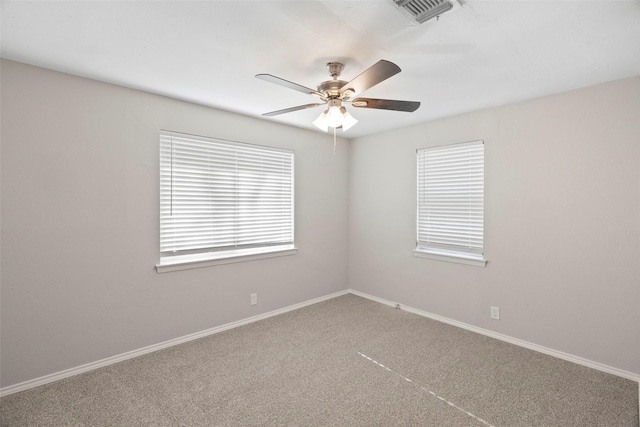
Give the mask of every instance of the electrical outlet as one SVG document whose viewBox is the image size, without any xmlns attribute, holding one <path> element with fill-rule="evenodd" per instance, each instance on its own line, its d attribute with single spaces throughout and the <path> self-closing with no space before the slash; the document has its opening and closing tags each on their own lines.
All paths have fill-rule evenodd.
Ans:
<svg viewBox="0 0 640 427">
<path fill-rule="evenodd" d="M 500 318 L 500 311 L 499 307 L 493 306 L 490 307 L 491 317 L 492 319 L 499 320 Z"/>
<path fill-rule="evenodd" d="M 257 295 L 255 292 L 254 294 L 250 294 L 250 304 L 252 305 L 256 305 L 257 303 Z"/>
</svg>

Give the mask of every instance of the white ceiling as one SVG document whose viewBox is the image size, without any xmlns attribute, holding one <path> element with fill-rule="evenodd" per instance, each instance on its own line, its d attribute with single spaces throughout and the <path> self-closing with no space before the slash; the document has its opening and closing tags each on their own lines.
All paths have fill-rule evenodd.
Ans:
<svg viewBox="0 0 640 427">
<path fill-rule="evenodd" d="M 601 83 L 640 74 L 640 0 L 498 1 L 469 0 L 435 20 L 419 25 L 397 9 L 392 0 L 334 1 L 86 1 L 1 1 L 2 57 L 22 62 L 257 117 L 266 112 L 314 102 L 318 99 L 253 77 L 258 73 L 269 73 L 314 89 L 319 82 L 330 79 L 325 64 L 331 60 L 345 63 L 341 79 L 348 81 L 382 58 L 397 64 L 403 71 L 361 94 L 366 97 L 418 101 L 423 104 L 415 113 L 347 108 L 360 121 L 343 136 L 353 138 L 433 119 Z M 264 119 L 317 130 L 311 123 L 323 109 L 315 108 Z"/>
</svg>

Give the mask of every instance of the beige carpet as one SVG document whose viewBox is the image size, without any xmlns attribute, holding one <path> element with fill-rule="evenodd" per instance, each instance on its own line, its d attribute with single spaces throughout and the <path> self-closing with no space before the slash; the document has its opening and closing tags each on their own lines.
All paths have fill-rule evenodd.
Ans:
<svg viewBox="0 0 640 427">
<path fill-rule="evenodd" d="M 482 336 L 351 295 L 347 295 L 239 328 L 5 397 L 0 400 L 2 426 L 257 426 L 522 426 L 638 426 L 638 387 L 637 383 Z"/>
</svg>

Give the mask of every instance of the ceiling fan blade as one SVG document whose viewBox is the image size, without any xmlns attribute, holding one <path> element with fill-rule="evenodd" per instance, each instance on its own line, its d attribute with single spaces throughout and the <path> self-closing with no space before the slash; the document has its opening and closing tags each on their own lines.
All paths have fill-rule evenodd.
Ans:
<svg viewBox="0 0 640 427">
<path fill-rule="evenodd" d="M 339 91 L 340 95 L 344 94 L 344 92 L 350 89 L 356 94 L 360 93 L 385 80 L 400 72 L 402 70 L 395 64 L 385 60 L 381 60 L 363 72 L 355 78 L 343 86 Z"/>
<path fill-rule="evenodd" d="M 412 101 L 388 100 L 384 99 L 356 98 L 351 102 L 353 107 L 362 108 L 368 108 L 412 112 L 418 109 L 420 105 L 420 102 Z"/>
<path fill-rule="evenodd" d="M 277 84 L 300 92 L 317 96 L 325 100 L 325 95 L 313 89 L 300 85 L 278 77 L 268 74 L 257 74 L 255 77 L 259 79 Z"/>
<path fill-rule="evenodd" d="M 313 104 L 299 105 L 301 106 L 292 107 L 285 109 L 274 111 L 262 114 L 264 116 L 269 116 L 269 117 L 287 113 L 301 110 L 310 108 L 314 108 L 322 105 L 326 105 L 323 103 L 311 103 Z"/>
</svg>

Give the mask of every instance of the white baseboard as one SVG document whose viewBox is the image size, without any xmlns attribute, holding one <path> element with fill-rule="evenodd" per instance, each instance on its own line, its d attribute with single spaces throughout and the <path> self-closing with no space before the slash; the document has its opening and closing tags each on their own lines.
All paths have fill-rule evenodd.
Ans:
<svg viewBox="0 0 640 427">
<path fill-rule="evenodd" d="M 348 294 L 350 290 L 344 290 L 324 296 L 255 316 L 180 337 L 163 342 L 96 361 L 55 373 L 47 375 L 31 380 L 5 387 L 0 389 L 0 397 L 12 394 L 69 377 L 93 370 L 129 359 L 194 340 L 265 319 L 344 295 Z"/>
<path fill-rule="evenodd" d="M 637 374 L 583 358 L 519 339 L 515 338 L 478 327 L 421 310 L 371 295 L 350 288 L 349 293 L 390 306 L 402 309 L 402 310 L 451 325 L 506 342 L 581 365 L 624 378 L 638 382 L 640 390 L 640 374 Z"/>
<path fill-rule="evenodd" d="M 0 397 L 8 395 L 76 375 L 166 348 L 187 342 L 282 314 L 350 293 L 386 305 L 399 308 L 405 311 L 445 323 L 529 349 L 624 378 L 639 382 L 639 392 L 640 390 L 640 375 L 549 348 L 471 325 L 371 295 L 352 289 L 348 289 L 334 293 L 266 313 L 180 337 L 132 351 L 110 357 L 6 387 L 0 389 Z"/>
</svg>

